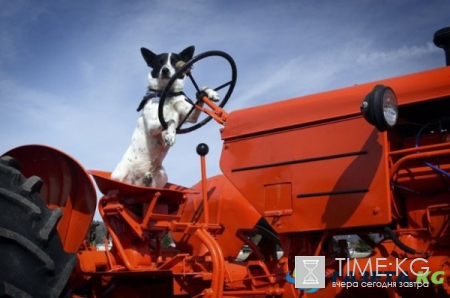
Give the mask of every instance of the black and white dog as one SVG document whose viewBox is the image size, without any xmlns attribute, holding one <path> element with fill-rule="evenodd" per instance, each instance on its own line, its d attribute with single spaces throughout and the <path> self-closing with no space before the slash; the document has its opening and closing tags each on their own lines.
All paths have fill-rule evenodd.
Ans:
<svg viewBox="0 0 450 298">
<path fill-rule="evenodd" d="M 157 55 L 145 48 L 141 48 L 142 56 L 151 70 L 148 76 L 149 80 L 148 91 L 137 110 L 143 110 L 131 139 L 131 143 L 121 160 L 111 175 L 112 179 L 136 185 L 161 188 L 167 183 L 168 178 L 162 163 L 170 147 L 175 143 L 176 129 L 180 121 L 185 118 L 188 112 L 192 109 L 192 105 L 187 102 L 183 92 L 184 82 L 184 76 L 176 79 L 164 103 L 164 115 L 169 127 L 164 131 L 158 119 L 158 111 L 159 97 L 170 79 L 176 71 L 176 64 L 180 61 L 187 62 L 192 58 L 195 50 L 194 46 L 190 46 L 179 53 L 166 53 Z M 218 101 L 220 96 L 215 91 L 206 87 L 202 89 L 211 100 Z M 186 122 L 195 123 L 199 117 L 200 111 L 196 108 L 187 119 Z"/>
</svg>

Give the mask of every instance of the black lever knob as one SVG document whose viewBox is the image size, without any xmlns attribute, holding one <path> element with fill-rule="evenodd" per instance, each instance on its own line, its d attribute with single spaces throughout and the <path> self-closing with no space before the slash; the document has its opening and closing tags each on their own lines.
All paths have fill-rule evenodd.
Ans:
<svg viewBox="0 0 450 298">
<path fill-rule="evenodd" d="M 201 155 L 199 156 L 204 156 L 208 154 L 209 150 L 209 149 L 208 145 L 204 144 L 205 143 L 201 143 L 197 146 L 196 150 L 197 154 Z"/>
</svg>

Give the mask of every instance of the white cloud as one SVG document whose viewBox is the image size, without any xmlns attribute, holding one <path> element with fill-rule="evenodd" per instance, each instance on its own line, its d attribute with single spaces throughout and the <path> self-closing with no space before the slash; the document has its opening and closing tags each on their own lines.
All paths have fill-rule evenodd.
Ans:
<svg viewBox="0 0 450 298">
<path fill-rule="evenodd" d="M 399 47 L 401 48 L 386 50 L 388 51 L 377 51 L 365 53 L 360 54 L 356 60 L 357 63 L 363 65 L 376 65 L 389 63 L 394 61 L 397 63 L 400 61 L 404 61 L 408 59 L 419 59 L 426 55 L 442 51 L 433 44 L 434 43 L 428 42 L 423 45 L 403 46 Z"/>
</svg>

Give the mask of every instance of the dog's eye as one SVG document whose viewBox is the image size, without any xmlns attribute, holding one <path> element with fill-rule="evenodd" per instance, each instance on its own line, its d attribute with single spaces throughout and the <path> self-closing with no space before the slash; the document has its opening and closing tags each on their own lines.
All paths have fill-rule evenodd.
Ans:
<svg viewBox="0 0 450 298">
<path fill-rule="evenodd" d="M 164 65 L 165 63 L 164 59 L 162 57 L 159 61 L 160 66 L 161 65 Z"/>
</svg>

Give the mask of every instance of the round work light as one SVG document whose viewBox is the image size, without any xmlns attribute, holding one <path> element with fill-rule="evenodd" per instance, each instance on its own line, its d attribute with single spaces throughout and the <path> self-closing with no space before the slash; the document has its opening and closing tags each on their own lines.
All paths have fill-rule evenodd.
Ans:
<svg viewBox="0 0 450 298">
<path fill-rule="evenodd" d="M 375 126 L 380 132 L 385 131 L 389 128 L 394 127 L 397 121 L 398 117 L 398 108 L 397 99 L 394 92 L 392 88 L 386 86 L 380 85 L 376 85 L 374 88 L 364 99 L 361 106 L 361 111 L 366 121 Z"/>
</svg>

